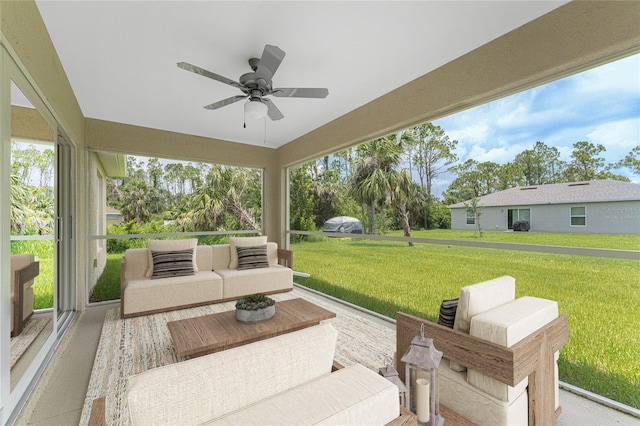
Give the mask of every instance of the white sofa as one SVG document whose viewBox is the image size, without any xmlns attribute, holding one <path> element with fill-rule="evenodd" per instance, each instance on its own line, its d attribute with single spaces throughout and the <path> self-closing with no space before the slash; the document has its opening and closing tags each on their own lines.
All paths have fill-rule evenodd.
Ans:
<svg viewBox="0 0 640 426">
<path fill-rule="evenodd" d="M 209 355 L 157 368 L 129 377 L 126 394 L 131 425 L 220 425 L 224 424 L 253 425 L 296 425 L 311 424 L 342 425 L 387 424 L 397 419 L 400 413 L 398 387 L 366 367 L 355 365 L 332 372 L 337 332 L 330 323 L 322 323 L 316 326 Z"/>
<path fill-rule="evenodd" d="M 208 245 L 197 245 L 197 239 L 175 240 L 147 240 L 147 248 L 126 250 L 121 265 L 121 317 L 125 318 L 237 299 L 245 295 L 257 293 L 268 294 L 293 290 L 293 272 L 291 268 L 291 252 L 279 249 L 276 243 L 266 241 L 266 237 L 230 238 L 230 244 Z M 192 266 L 195 272 L 191 275 L 174 276 L 156 279 L 153 274 L 154 261 L 151 252 L 164 252 L 178 250 L 193 250 Z M 268 266 L 254 269 L 238 269 L 237 247 L 265 246 Z M 288 266 L 279 265 L 279 257 L 284 251 L 288 256 Z"/>
<path fill-rule="evenodd" d="M 441 404 L 479 425 L 499 426 L 503 425 L 554 424 L 560 412 L 558 396 L 558 376 L 557 367 L 558 351 L 567 341 L 567 318 L 558 316 L 558 307 L 555 301 L 531 297 L 515 298 L 515 278 L 504 276 L 462 288 L 455 317 L 454 330 L 403 314 L 398 315 L 398 354 L 410 344 L 410 335 L 418 332 L 420 322 L 425 323 L 425 335 L 434 339 L 434 345 L 445 354 L 438 369 L 440 400 Z"/>
</svg>

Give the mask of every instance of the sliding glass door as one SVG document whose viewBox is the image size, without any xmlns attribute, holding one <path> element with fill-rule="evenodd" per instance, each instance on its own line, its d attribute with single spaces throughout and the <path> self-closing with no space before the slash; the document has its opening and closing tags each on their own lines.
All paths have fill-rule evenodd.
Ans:
<svg viewBox="0 0 640 426">
<path fill-rule="evenodd" d="M 62 134 L 53 116 L 33 86 L 4 49 L 2 55 L 2 135 L 1 178 L 3 204 L 0 249 L 2 256 L 2 291 L 0 295 L 2 316 L 0 370 L 2 374 L 0 407 L 2 424 L 9 421 L 22 400 L 28 394 L 75 304 L 75 226 L 73 214 L 75 210 L 75 148 Z M 35 276 L 22 284 L 16 281 L 15 270 L 28 271 Z"/>
</svg>

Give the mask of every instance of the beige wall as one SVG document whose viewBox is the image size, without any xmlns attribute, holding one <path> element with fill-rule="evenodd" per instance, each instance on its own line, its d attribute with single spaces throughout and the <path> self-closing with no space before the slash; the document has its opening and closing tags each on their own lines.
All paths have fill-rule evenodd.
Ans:
<svg viewBox="0 0 640 426">
<path fill-rule="evenodd" d="M 106 173 L 98 156 L 95 152 L 88 152 L 88 181 L 87 208 L 88 212 L 87 219 L 87 231 L 89 235 L 105 235 L 107 231 L 106 214 L 105 209 L 106 185 Z M 88 263 L 88 289 L 89 293 L 95 286 L 106 265 L 107 257 L 106 240 L 90 240 L 87 247 L 88 251 L 87 259 Z"/>
<path fill-rule="evenodd" d="M 11 105 L 11 133 L 12 137 L 21 138 L 40 141 L 55 142 L 56 134 L 50 125 L 36 109 Z"/>
</svg>

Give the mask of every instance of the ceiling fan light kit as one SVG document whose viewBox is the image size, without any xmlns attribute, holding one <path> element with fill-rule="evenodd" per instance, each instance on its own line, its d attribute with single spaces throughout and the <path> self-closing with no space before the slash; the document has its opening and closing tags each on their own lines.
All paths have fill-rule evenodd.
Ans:
<svg viewBox="0 0 640 426">
<path fill-rule="evenodd" d="M 245 103 L 244 107 L 245 119 L 261 119 L 267 117 L 268 109 L 267 105 L 258 100 L 250 100 Z"/>
<path fill-rule="evenodd" d="M 267 116 L 272 120 L 279 120 L 285 117 L 271 100 L 265 97 L 271 95 L 278 97 L 317 98 L 325 98 L 328 94 L 328 89 L 324 88 L 272 88 L 272 78 L 285 56 L 285 52 L 276 46 L 266 45 L 260 59 L 252 58 L 248 61 L 253 72 L 243 74 L 238 82 L 185 62 L 178 62 L 177 67 L 218 81 L 234 87 L 242 91 L 244 95 L 237 95 L 208 105 L 203 108 L 214 110 L 247 98 L 249 99 L 244 106 L 245 119 L 259 119 Z"/>
</svg>

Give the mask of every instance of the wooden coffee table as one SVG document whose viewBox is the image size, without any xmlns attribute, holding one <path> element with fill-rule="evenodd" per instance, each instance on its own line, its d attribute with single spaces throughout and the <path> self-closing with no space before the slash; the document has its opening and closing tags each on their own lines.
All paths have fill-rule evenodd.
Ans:
<svg viewBox="0 0 640 426">
<path fill-rule="evenodd" d="M 220 313 L 170 322 L 167 324 L 179 357 L 196 357 L 228 349 L 316 325 L 321 321 L 333 318 L 336 314 L 301 298 L 295 299 L 276 302 L 276 314 L 270 319 L 264 322 L 250 324 L 238 322 L 235 318 L 235 309 Z"/>
</svg>

